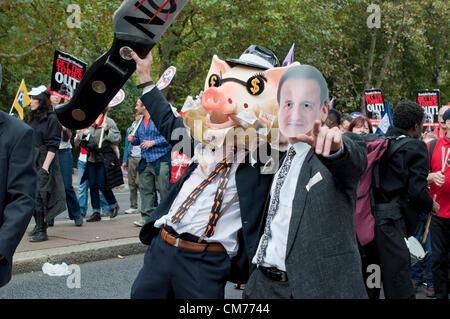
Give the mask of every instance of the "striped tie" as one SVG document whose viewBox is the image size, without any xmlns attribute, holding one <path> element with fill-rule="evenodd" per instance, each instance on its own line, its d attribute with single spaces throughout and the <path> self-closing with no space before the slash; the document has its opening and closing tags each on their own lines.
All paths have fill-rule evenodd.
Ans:
<svg viewBox="0 0 450 319">
<path fill-rule="evenodd" d="M 260 265 L 265 254 L 268 245 L 268 241 L 271 235 L 270 227 L 273 219 L 277 211 L 279 206 L 280 190 L 283 185 L 289 170 L 292 160 L 296 153 L 293 147 L 291 146 L 288 152 L 286 159 L 281 167 L 277 178 L 274 192 L 272 196 L 267 215 L 261 246 L 258 252 L 257 259 L 257 265 Z"/>
<path fill-rule="evenodd" d="M 170 221 L 174 224 L 179 223 L 185 215 L 188 210 L 207 186 L 215 180 L 220 175 L 221 175 L 211 211 L 207 228 L 204 234 L 208 237 L 211 237 L 214 233 L 225 193 L 227 184 L 229 180 L 229 175 L 231 170 L 232 162 L 226 158 L 217 164 L 215 168 L 205 180 L 195 188 L 182 204 L 174 215 Z"/>
</svg>

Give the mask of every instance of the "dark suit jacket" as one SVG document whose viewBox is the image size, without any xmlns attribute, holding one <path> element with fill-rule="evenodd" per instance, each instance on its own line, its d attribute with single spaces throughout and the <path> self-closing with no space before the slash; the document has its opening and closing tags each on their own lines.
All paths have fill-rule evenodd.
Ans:
<svg viewBox="0 0 450 319">
<path fill-rule="evenodd" d="M 13 255 L 24 234 L 33 213 L 35 205 L 36 179 L 36 174 L 34 166 L 34 134 L 33 129 L 21 121 L 13 118 L 0 110 L 0 254 L 4 257 L 0 262 L 0 287 L 7 284 L 11 278 Z"/>
<path fill-rule="evenodd" d="M 232 272 L 230 281 L 239 282 L 244 282 L 248 279 L 249 265 L 252 257 L 251 253 L 256 249 L 258 234 L 265 202 L 274 174 L 261 174 L 260 169 L 265 164 L 260 161 L 253 167 L 247 159 L 244 163 L 239 164 L 236 174 L 236 185 L 238 193 L 242 224 L 242 230 L 239 234 L 239 253 L 232 261 Z M 188 136 L 179 135 L 186 132 L 182 117 L 175 117 L 169 104 L 156 87 L 154 89 L 142 96 L 141 100 L 151 115 L 153 121 L 160 132 L 172 145 L 183 145 L 182 152 L 191 157 L 193 152 L 195 141 Z M 159 231 L 154 225 L 155 221 L 167 214 L 172 204 L 184 183 L 197 166 L 194 162 L 187 169 L 181 178 L 171 188 L 140 232 L 140 238 L 143 243 L 149 245 L 151 241 Z M 258 158 L 256 153 L 253 158 Z"/>
<path fill-rule="evenodd" d="M 356 202 L 356 192 L 359 180 L 367 164 L 366 147 L 363 141 L 356 135 L 352 133 L 343 134 L 344 152 L 336 159 L 327 159 L 316 155 L 313 149 L 309 151 L 305 159 L 298 178 L 289 229 L 285 261 L 289 287 L 294 298 L 352 298 L 367 298 L 361 270 L 361 262 L 357 244 L 354 223 L 354 214 Z M 310 179 L 318 173 L 322 174 L 322 180 L 313 185 L 308 191 L 306 187 Z M 260 234 L 264 231 L 262 226 Z"/>
</svg>

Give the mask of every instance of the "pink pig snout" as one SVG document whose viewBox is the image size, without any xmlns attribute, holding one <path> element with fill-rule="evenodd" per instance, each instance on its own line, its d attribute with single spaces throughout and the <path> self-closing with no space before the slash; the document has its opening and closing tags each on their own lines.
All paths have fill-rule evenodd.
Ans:
<svg viewBox="0 0 450 319">
<path fill-rule="evenodd" d="M 202 97 L 202 104 L 205 110 L 208 111 L 216 111 L 225 112 L 226 106 L 226 102 L 224 94 L 218 89 L 214 87 L 209 87 L 204 93 Z"/>
</svg>

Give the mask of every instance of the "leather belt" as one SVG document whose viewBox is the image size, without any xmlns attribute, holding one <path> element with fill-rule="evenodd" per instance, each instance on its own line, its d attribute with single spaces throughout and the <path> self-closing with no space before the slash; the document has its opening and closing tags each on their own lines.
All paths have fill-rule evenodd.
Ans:
<svg viewBox="0 0 450 319">
<path fill-rule="evenodd" d="M 220 252 L 226 252 L 225 248 L 219 243 L 199 243 L 188 241 L 175 237 L 170 234 L 163 228 L 161 231 L 161 236 L 164 241 L 170 245 L 190 250 L 197 251 Z"/>
<path fill-rule="evenodd" d="M 287 274 L 285 271 L 278 270 L 277 268 L 273 267 L 268 268 L 268 267 L 259 266 L 258 269 L 267 277 L 272 280 L 277 281 L 284 282 L 288 281 Z"/>
</svg>

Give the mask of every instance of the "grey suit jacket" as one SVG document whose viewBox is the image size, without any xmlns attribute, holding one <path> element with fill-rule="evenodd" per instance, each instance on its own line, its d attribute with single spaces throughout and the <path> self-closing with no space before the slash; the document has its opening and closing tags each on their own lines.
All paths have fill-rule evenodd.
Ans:
<svg viewBox="0 0 450 319">
<path fill-rule="evenodd" d="M 364 142 L 356 135 L 352 133 L 343 134 L 344 150 L 342 155 L 335 159 L 331 160 L 316 155 L 313 149 L 308 152 L 300 172 L 297 184 L 288 236 L 286 255 L 286 269 L 290 287 L 293 298 L 367 298 L 361 270 L 361 262 L 357 244 L 354 223 L 354 214 L 356 202 L 356 193 L 359 180 L 367 165 L 366 147 Z M 315 174 L 320 174 L 323 179 L 307 189 L 308 183 Z"/>
<path fill-rule="evenodd" d="M 34 166 L 34 133 L 33 129 L 21 121 L 13 118 L 0 110 L 0 254 L 4 257 L 0 262 L 0 287 L 9 282 L 11 275 L 13 255 L 22 238 L 32 216 L 35 205 L 36 179 L 36 172 Z"/>
</svg>

